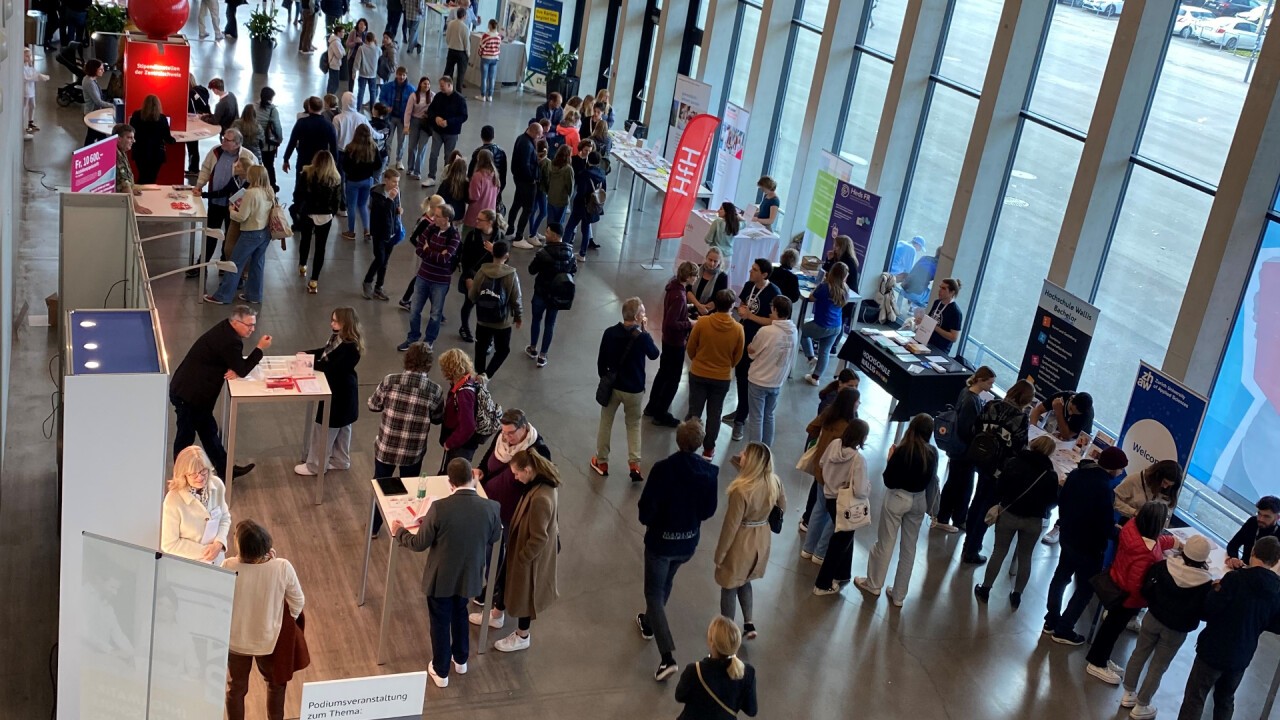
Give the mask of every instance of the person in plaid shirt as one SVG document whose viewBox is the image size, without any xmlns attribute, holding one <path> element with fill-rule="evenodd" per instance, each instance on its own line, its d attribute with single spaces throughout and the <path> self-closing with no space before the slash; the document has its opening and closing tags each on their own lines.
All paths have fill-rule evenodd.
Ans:
<svg viewBox="0 0 1280 720">
<path fill-rule="evenodd" d="M 440 386 L 427 377 L 433 362 L 432 352 L 425 343 L 418 342 L 410 345 L 404 356 L 404 372 L 387 375 L 379 384 L 367 403 L 370 410 L 382 413 L 381 421 L 375 441 L 374 477 L 393 477 L 413 477 L 420 475 L 432 419 L 442 417 L 444 394 Z M 382 517 L 375 513 L 372 533 L 375 537 L 381 529 Z"/>
<path fill-rule="evenodd" d="M 403 9 L 404 23 L 402 27 L 403 33 L 403 44 L 406 49 L 406 53 L 416 52 L 420 55 L 422 51 L 422 46 L 419 40 L 418 32 L 422 17 L 425 12 L 425 0 L 403 0 Z"/>
</svg>

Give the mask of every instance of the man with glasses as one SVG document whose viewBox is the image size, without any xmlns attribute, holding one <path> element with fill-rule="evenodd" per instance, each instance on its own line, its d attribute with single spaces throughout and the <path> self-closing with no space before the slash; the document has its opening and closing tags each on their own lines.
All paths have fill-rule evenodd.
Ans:
<svg viewBox="0 0 1280 720">
<path fill-rule="evenodd" d="M 235 175 L 236 162 L 242 160 L 249 165 L 257 165 L 258 161 L 251 151 L 243 146 L 243 136 L 237 129 L 227 129 L 222 132 L 219 145 L 211 149 L 204 159 L 198 174 L 195 186 L 197 190 L 208 188 L 202 193 L 207 202 L 208 215 L 205 228 L 227 231 L 230 225 L 229 207 L 230 199 L 242 187 L 242 179 Z M 210 261 L 218 242 L 216 237 L 206 236 L 204 262 Z M 187 277 L 196 277 L 200 273 L 196 268 L 187 272 Z M 225 243 L 222 259 L 226 260 Z"/>
<path fill-rule="evenodd" d="M 213 414 L 224 380 L 246 377 L 263 357 L 263 351 L 271 347 L 271 335 L 263 335 L 247 358 L 243 356 L 243 340 L 253 334 L 256 328 L 256 311 L 246 305 L 235 306 L 229 319 L 220 322 L 197 339 L 173 374 L 170 385 L 170 400 L 176 409 L 177 427 L 174 439 L 174 458 L 183 449 L 193 444 L 197 434 L 219 477 L 225 477 L 227 458 Z M 244 466 L 234 466 L 230 477 L 237 478 L 250 472 L 255 465 L 251 463 Z"/>
</svg>

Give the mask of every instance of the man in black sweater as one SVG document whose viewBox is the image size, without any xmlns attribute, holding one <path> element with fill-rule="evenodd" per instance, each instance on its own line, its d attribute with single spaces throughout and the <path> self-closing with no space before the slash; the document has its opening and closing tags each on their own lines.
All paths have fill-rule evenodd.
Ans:
<svg viewBox="0 0 1280 720">
<path fill-rule="evenodd" d="M 525 239 L 525 230 L 528 226 L 535 199 L 538 174 L 537 142 L 542 138 L 542 129 L 540 123 L 532 122 L 527 127 L 526 131 L 516 138 L 513 145 L 513 160 L 512 171 L 515 184 L 515 192 L 508 218 L 508 230 L 516 238 L 511 246 L 522 249 L 534 249 L 539 246 L 534 242 Z"/>
<path fill-rule="evenodd" d="M 337 161 L 337 138 L 333 123 L 323 117 L 323 102 L 321 98 L 310 95 L 303 104 L 307 115 L 296 122 L 291 131 L 284 155 L 282 168 L 287 174 L 290 170 L 290 159 L 295 149 L 298 153 L 298 168 L 304 168 L 310 164 L 315 154 L 322 150 L 327 150 Z"/>
<path fill-rule="evenodd" d="M 429 187 L 435 184 L 439 158 L 442 147 L 447 160 L 455 148 L 463 125 L 468 117 L 466 101 L 461 93 L 455 92 L 453 78 L 446 74 L 439 79 L 439 90 L 429 104 L 424 122 L 432 135 L 428 175 L 421 183 L 422 187 Z"/>
<path fill-rule="evenodd" d="M 1068 475 L 1059 493 L 1060 535 L 1060 557 L 1049 587 L 1044 632 L 1052 634 L 1052 640 L 1059 644 L 1080 645 L 1086 639 L 1073 629 L 1094 594 L 1089 580 L 1102 569 L 1105 551 L 1114 529 L 1111 482 L 1127 467 L 1127 455 L 1118 447 L 1110 447 L 1102 452 L 1097 462 L 1087 460 Z M 1060 612 L 1064 591 L 1074 577 L 1075 589 L 1065 611 Z"/>
<path fill-rule="evenodd" d="M 1208 691 L 1213 690 L 1215 720 L 1233 717 L 1235 692 L 1256 651 L 1261 632 L 1280 633 L 1280 578 L 1275 571 L 1280 561 L 1280 538 L 1265 537 L 1256 541 L 1248 566 L 1227 573 L 1205 600 L 1205 625 L 1196 643 L 1196 657 L 1187 679 L 1179 720 L 1201 720 Z"/>
<path fill-rule="evenodd" d="M 1280 526 L 1276 523 L 1280 515 L 1280 499 L 1275 496 L 1264 496 L 1256 504 L 1257 514 L 1246 521 L 1228 543 L 1226 549 L 1226 566 L 1230 569 L 1238 569 L 1244 567 L 1249 563 L 1255 543 L 1263 537 L 1280 537 Z"/>
<path fill-rule="evenodd" d="M 495 131 L 492 125 L 484 125 L 481 130 L 481 136 L 482 144 L 473 151 L 468 165 L 467 174 L 469 178 L 474 173 L 479 151 L 488 150 L 492 156 L 499 183 L 499 201 L 506 186 L 508 171 L 508 160 L 505 151 L 494 142 L 495 136 Z"/>
<path fill-rule="evenodd" d="M 256 327 L 256 310 L 240 304 L 233 308 L 230 318 L 220 322 L 197 339 L 172 375 L 169 393 L 178 417 L 173 450 L 175 459 L 179 452 L 193 444 L 197 434 L 216 471 L 225 477 L 227 459 L 213 412 L 225 380 L 246 377 L 256 366 L 272 343 L 271 335 L 263 335 L 247 358 L 243 356 L 243 340 L 252 335 Z M 239 477 L 251 471 L 255 465 L 234 466 L 231 478 Z"/>
<path fill-rule="evenodd" d="M 597 365 L 599 378 L 613 377 L 610 396 L 602 408 L 598 425 L 596 454 L 590 460 L 591 468 L 601 476 L 608 476 L 608 461 L 613 424 L 619 405 L 623 406 L 627 438 L 630 479 L 634 482 L 644 481 L 640 470 L 642 402 L 645 390 L 645 359 L 658 359 L 660 352 L 652 337 L 647 331 L 647 319 L 642 301 L 636 296 L 622 302 L 622 322 L 605 329 L 600 342 Z"/>
<path fill-rule="evenodd" d="M 679 451 L 653 465 L 648 481 L 639 500 L 639 520 L 645 526 L 644 585 L 646 611 L 636 616 L 641 635 L 646 640 L 656 638 L 661 659 L 654 676 L 656 681 L 664 681 L 679 669 L 673 655 L 675 647 L 665 613 L 665 605 L 669 598 L 677 570 L 693 556 L 700 538 L 700 524 L 714 515 L 717 505 L 718 467 L 697 455 L 705 437 L 701 419 L 692 418 L 681 423 L 675 432 Z"/>
</svg>

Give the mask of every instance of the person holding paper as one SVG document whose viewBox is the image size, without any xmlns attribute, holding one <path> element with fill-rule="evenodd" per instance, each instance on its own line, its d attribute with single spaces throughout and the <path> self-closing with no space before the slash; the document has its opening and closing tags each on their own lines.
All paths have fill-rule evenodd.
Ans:
<svg viewBox="0 0 1280 720">
<path fill-rule="evenodd" d="M 452 494 L 431 503 L 416 534 L 404 527 L 398 519 L 391 522 L 391 532 L 401 546 L 419 553 L 430 548 L 423 574 L 423 588 L 430 616 L 432 659 L 427 671 L 435 686 L 442 688 L 449 686 L 450 659 L 458 675 L 468 671 L 469 639 L 466 606 L 468 598 L 478 595 L 483 590 L 486 561 L 490 547 L 501 539 L 502 531 L 498 502 L 478 496 L 470 462 L 457 457 L 448 464 L 446 471 Z"/>
<path fill-rule="evenodd" d="M 1039 426 L 1043 418 L 1044 429 L 1060 440 L 1074 440 L 1081 433 L 1091 434 L 1094 420 L 1093 400 L 1089 393 L 1076 393 L 1065 391 L 1050 396 L 1035 406 L 1030 415 L 1030 424 Z"/>
<path fill-rule="evenodd" d="M 357 366 L 364 350 L 359 318 L 352 307 L 338 307 L 331 314 L 330 325 L 332 334 L 324 347 L 305 351 L 314 357 L 314 369 L 324 374 L 331 391 L 331 404 L 328 428 L 323 426 L 323 401 L 318 407 L 307 459 L 293 469 L 296 475 L 314 476 L 321 470 L 321 463 L 326 463 L 325 469 L 344 471 L 351 467 L 350 448 L 352 427 L 359 414 Z"/>
<path fill-rule="evenodd" d="M 221 566 L 231 526 L 231 517 L 226 500 L 225 484 L 217 475 L 207 454 L 199 446 L 191 445 L 180 452 L 175 460 L 173 475 L 168 482 L 168 490 L 164 498 L 160 548 L 163 552 L 180 557 Z"/>
<path fill-rule="evenodd" d="M 935 322 L 928 345 L 944 353 L 950 353 L 954 342 L 959 338 L 963 317 L 962 313 L 954 301 L 961 288 L 961 283 L 958 279 L 948 278 L 941 281 L 938 290 L 938 298 L 931 304 L 927 316 Z"/>
</svg>

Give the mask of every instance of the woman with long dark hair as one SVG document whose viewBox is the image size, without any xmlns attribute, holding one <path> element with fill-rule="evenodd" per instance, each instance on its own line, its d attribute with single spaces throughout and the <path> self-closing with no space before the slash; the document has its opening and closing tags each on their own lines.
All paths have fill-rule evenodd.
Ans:
<svg viewBox="0 0 1280 720">
<path fill-rule="evenodd" d="M 157 182 L 159 172 L 166 159 L 166 146 L 177 142 L 171 133 L 169 121 L 163 113 L 160 99 L 155 94 L 146 96 L 140 109 L 132 114 L 129 123 L 135 130 L 135 143 L 132 150 L 132 156 L 138 170 L 137 179 L 138 184 L 153 184 Z"/>
<path fill-rule="evenodd" d="M 308 292 L 315 295 L 318 291 L 318 277 L 324 264 L 326 244 L 333 220 L 341 202 L 342 182 L 332 155 L 326 150 L 321 150 L 314 155 L 310 164 L 299 173 L 293 201 L 298 208 L 296 225 L 300 235 L 298 270 L 301 276 L 306 277 L 308 269 L 308 260 L 314 239 L 314 257 L 311 262 Z"/>
<path fill-rule="evenodd" d="M 736 207 L 732 201 L 725 201 L 717 211 L 717 217 L 712 221 L 704 239 L 707 246 L 720 249 L 726 259 L 731 259 L 733 240 L 740 230 L 740 220 Z"/>
<path fill-rule="evenodd" d="M 860 392 L 855 389 L 850 388 L 840 390 L 832 403 L 805 427 L 809 437 L 806 447 L 813 447 L 813 460 L 811 466 L 805 470 L 814 476 L 812 491 L 819 513 L 810 513 L 807 522 L 806 537 L 800 553 L 801 557 L 819 565 L 823 563 L 833 533 L 832 518 L 821 510 L 822 506 L 816 503 L 819 490 L 825 490 L 825 471 L 821 460 L 831 443 L 842 437 L 848 425 L 856 419 L 860 401 Z"/>
<path fill-rule="evenodd" d="M 307 460 L 293 468 L 296 474 L 307 476 L 319 474 L 323 462 L 326 470 L 346 470 L 351 466 L 350 451 L 352 426 L 359 416 L 358 377 L 355 368 L 365 350 L 359 320 L 354 308 L 340 307 L 332 311 L 330 320 L 331 336 L 325 346 L 307 352 L 314 357 L 314 369 L 324 374 L 332 393 L 328 428 L 323 426 L 323 406 L 318 407 Z"/>
</svg>

